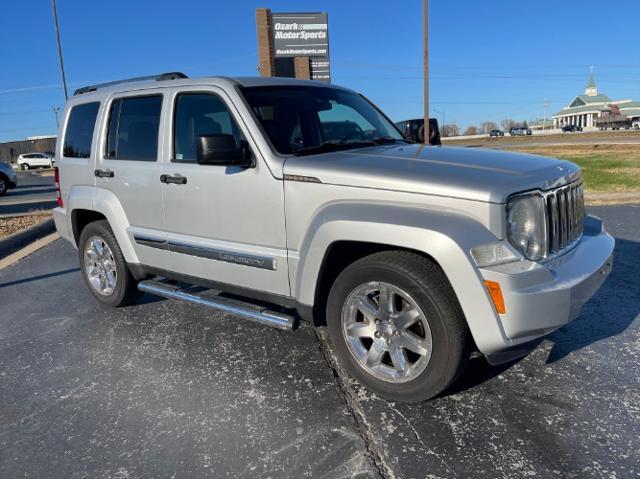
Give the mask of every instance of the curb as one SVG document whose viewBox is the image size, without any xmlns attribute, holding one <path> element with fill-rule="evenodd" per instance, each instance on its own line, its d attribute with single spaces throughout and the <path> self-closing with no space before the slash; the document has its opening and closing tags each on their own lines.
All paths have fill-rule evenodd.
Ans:
<svg viewBox="0 0 640 479">
<path fill-rule="evenodd" d="M 52 218 L 33 226 L 27 229 L 13 234 L 5 238 L 0 240 L 0 260 L 23 248 L 30 243 L 35 241 L 56 231 L 54 220 Z"/>
</svg>

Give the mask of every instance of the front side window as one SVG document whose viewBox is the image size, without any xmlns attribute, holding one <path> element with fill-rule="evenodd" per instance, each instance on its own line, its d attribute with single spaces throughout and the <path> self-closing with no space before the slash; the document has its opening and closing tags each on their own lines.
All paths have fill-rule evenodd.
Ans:
<svg viewBox="0 0 640 479">
<path fill-rule="evenodd" d="M 161 94 L 141 97 L 121 98 L 113 101 L 110 112 L 105 157 L 109 159 L 139 161 L 157 161 L 158 138 L 162 100 Z"/>
<path fill-rule="evenodd" d="M 91 153 L 92 140 L 98 111 L 100 102 L 92 102 L 74 106 L 71 110 L 64 135 L 63 156 L 71 158 L 89 158 Z"/>
<path fill-rule="evenodd" d="M 335 88 L 300 86 L 243 87 L 244 95 L 275 149 L 282 154 L 310 154 L 331 149 L 355 148 L 399 141 L 405 141 L 402 135 L 390 121 L 368 101 L 357 93 Z"/>
<path fill-rule="evenodd" d="M 243 137 L 233 117 L 222 99 L 215 94 L 203 93 L 184 93 L 178 95 L 175 103 L 174 152 L 174 161 L 195 162 L 197 154 L 197 142 L 199 137 L 220 134 L 224 134 L 233 136 L 238 146 Z"/>
</svg>

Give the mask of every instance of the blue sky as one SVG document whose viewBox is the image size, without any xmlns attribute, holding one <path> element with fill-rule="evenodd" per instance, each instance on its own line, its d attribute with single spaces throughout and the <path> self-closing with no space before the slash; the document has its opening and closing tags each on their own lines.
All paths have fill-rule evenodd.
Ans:
<svg viewBox="0 0 640 479">
<path fill-rule="evenodd" d="M 58 12 L 70 91 L 87 84 L 166 71 L 182 71 L 190 75 L 257 75 L 255 7 L 268 7 L 275 11 L 328 11 L 333 82 L 360 90 L 396 120 L 422 115 L 422 19 L 421 0 L 255 1 L 183 0 L 179 2 L 160 2 L 156 0 L 116 0 L 103 2 L 58 0 Z M 542 117 L 545 96 L 552 114 L 585 88 L 590 65 L 594 65 L 599 90 L 615 99 L 630 98 L 640 102 L 640 44 L 637 31 L 640 24 L 640 5 L 637 0 L 602 1 L 584 0 L 521 2 L 502 0 L 430 0 L 430 21 L 431 115 L 462 126 L 509 117 L 520 120 Z M 55 118 L 51 107 L 64 105 L 53 27 L 50 0 L 6 1 L 2 8 L 3 27 L 0 31 L 0 141 L 56 133 Z"/>
</svg>

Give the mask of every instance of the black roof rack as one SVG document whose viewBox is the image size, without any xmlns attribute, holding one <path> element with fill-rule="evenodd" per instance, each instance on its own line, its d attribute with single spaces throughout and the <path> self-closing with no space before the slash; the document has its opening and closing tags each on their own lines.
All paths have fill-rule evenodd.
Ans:
<svg viewBox="0 0 640 479">
<path fill-rule="evenodd" d="M 119 84 L 126 83 L 155 80 L 156 81 L 160 81 L 189 78 L 188 76 L 180 72 L 168 72 L 163 74 L 131 78 L 87 86 L 75 90 L 74 96 L 98 90 L 98 89 Z"/>
</svg>

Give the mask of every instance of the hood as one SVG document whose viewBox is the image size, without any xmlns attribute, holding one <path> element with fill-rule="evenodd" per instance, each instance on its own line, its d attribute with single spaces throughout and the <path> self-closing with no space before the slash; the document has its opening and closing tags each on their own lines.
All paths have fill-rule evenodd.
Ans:
<svg viewBox="0 0 640 479">
<path fill-rule="evenodd" d="M 313 155 L 288 158 L 284 166 L 284 174 L 316 177 L 323 183 L 453 197 L 503 204 L 510 194 L 533 189 L 548 190 L 580 178 L 579 166 L 569 162 L 541 156 L 485 149 L 452 147 L 436 147 L 413 144 L 387 145 Z"/>
</svg>

